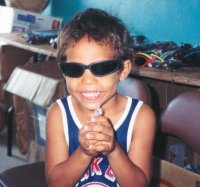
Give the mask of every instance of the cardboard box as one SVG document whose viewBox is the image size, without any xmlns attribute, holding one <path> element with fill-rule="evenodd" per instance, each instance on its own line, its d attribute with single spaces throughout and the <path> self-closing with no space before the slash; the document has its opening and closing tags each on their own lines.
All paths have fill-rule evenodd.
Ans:
<svg viewBox="0 0 200 187">
<path fill-rule="evenodd" d="M 61 28 L 61 23 L 62 25 L 63 18 L 57 17 L 47 16 L 37 13 L 35 13 L 23 10 L 16 9 L 11 7 L 1 6 L 0 7 L 0 22 L 2 26 L 0 28 L 0 33 L 19 32 L 25 32 L 30 29 L 39 30 L 59 29 Z"/>
<path fill-rule="evenodd" d="M 4 87 L 5 90 L 13 94 L 13 100 L 15 111 L 14 115 L 14 119 L 16 127 L 16 134 L 17 144 L 20 152 L 24 154 L 28 154 L 29 158 L 29 162 L 44 160 L 45 131 L 45 127 L 46 113 L 48 106 L 57 99 L 65 97 L 67 94 L 66 88 L 65 81 L 63 77 L 58 68 L 56 60 L 52 60 L 38 64 L 31 63 L 27 63 L 26 66 L 22 66 L 16 67 Z"/>
<path fill-rule="evenodd" d="M 152 179 L 150 187 L 199 187 L 200 185 L 200 175 L 175 165 L 175 164 L 162 160 L 158 158 L 154 157 L 153 159 L 152 166 Z"/>
<path fill-rule="evenodd" d="M 8 80 L 6 85 L 5 83 L 4 89 L 9 92 L 17 95 L 20 96 L 33 103 L 41 106 L 46 107 L 49 105 L 54 94 L 59 80 L 58 80 L 48 77 L 43 76 L 43 75 L 32 72 L 19 67 L 16 67 L 11 75 L 9 80 Z"/>
</svg>

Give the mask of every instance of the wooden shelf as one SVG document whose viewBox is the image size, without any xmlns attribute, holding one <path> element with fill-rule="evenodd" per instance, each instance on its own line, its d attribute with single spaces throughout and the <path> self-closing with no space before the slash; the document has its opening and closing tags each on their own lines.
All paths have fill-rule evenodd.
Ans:
<svg viewBox="0 0 200 187">
<path fill-rule="evenodd" d="M 24 38 L 22 33 L 8 33 L 4 34 L 0 33 L 0 40 L 1 42 L 5 42 L 6 44 L 10 45 L 27 50 L 38 53 L 43 54 L 49 56 L 56 57 L 57 53 L 56 54 L 56 49 L 47 44 L 32 45 L 27 43 Z"/>
<path fill-rule="evenodd" d="M 200 68 L 198 67 L 193 68 L 191 67 L 186 68 L 182 68 L 178 70 L 175 72 L 173 72 L 169 70 L 155 68 L 143 67 L 139 67 L 133 66 L 133 68 L 131 72 L 132 75 L 142 77 L 159 80 L 161 81 L 165 81 L 173 83 L 176 83 L 199 87 L 200 85 Z M 24 38 L 22 33 L 8 33 L 4 34 L 0 33 L 0 41 L 5 42 L 9 45 L 35 52 L 49 56 L 56 57 L 57 55 L 57 51 L 49 45 L 47 44 L 32 45 L 27 43 Z"/>
<path fill-rule="evenodd" d="M 174 72 L 169 70 L 163 69 L 154 68 L 144 67 L 139 67 L 133 66 L 131 73 L 132 75 L 136 75 L 136 76 L 154 79 L 162 81 L 168 81 L 166 82 L 176 83 L 199 87 L 200 85 L 200 68 L 198 67 L 185 67 L 178 70 Z"/>
</svg>

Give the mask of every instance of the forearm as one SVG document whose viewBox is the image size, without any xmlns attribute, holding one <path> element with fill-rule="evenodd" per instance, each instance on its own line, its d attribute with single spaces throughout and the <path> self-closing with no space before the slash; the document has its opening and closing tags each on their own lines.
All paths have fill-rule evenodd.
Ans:
<svg viewBox="0 0 200 187">
<path fill-rule="evenodd" d="M 144 187 L 148 185 L 147 179 L 143 171 L 132 162 L 129 158 L 124 152 L 118 144 L 117 143 L 115 150 L 108 155 L 108 159 L 112 169 L 117 181 L 121 187 Z"/>
<path fill-rule="evenodd" d="M 83 151 L 79 148 L 73 153 L 74 154 L 65 161 L 57 165 L 50 171 L 48 176 L 47 177 L 47 182 L 49 187 L 73 187 L 81 178 L 84 174 L 87 168 L 91 161 L 92 157 L 88 156 L 82 152 Z"/>
</svg>

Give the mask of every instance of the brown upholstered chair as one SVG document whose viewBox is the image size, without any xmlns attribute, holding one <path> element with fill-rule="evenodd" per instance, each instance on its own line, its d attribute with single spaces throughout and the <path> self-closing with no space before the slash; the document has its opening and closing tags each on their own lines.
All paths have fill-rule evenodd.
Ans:
<svg viewBox="0 0 200 187">
<path fill-rule="evenodd" d="M 34 163 L 16 167 L 9 169 L 5 171 L 0 174 L 0 187 L 46 187 L 45 175 L 45 171 L 44 162 L 36 162 L 38 163 Z"/>
<path fill-rule="evenodd" d="M 179 139 L 188 146 L 196 153 L 200 154 L 200 91 L 188 91 L 179 95 L 172 100 L 171 101 L 166 108 L 162 113 L 160 118 L 161 120 L 161 133 L 169 136 L 173 136 Z M 153 178 L 152 183 L 153 183 L 152 187 L 162 186 L 167 187 L 174 187 L 179 186 L 183 187 L 194 186 L 198 186 L 200 183 L 200 175 L 194 173 L 167 161 L 156 158 L 154 158 L 153 163 Z"/>
<path fill-rule="evenodd" d="M 161 130 L 162 132 L 167 133 L 173 135 L 182 140 L 196 152 L 200 155 L 200 92 L 198 91 L 188 91 L 179 95 L 171 101 L 167 107 L 163 112 L 161 116 Z"/>
<path fill-rule="evenodd" d="M 151 96 L 150 91 L 148 87 L 142 80 L 129 76 L 127 78 L 119 82 L 118 89 L 118 93 L 121 93 L 119 94 L 130 96 L 130 97 L 142 100 L 143 102 L 148 104 L 151 105 Z"/>
</svg>

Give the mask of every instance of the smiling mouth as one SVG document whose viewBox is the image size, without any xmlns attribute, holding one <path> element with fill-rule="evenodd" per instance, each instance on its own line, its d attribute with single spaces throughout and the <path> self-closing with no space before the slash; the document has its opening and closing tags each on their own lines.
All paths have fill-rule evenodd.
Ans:
<svg viewBox="0 0 200 187">
<path fill-rule="evenodd" d="M 81 92 L 82 97 L 87 100 L 91 101 L 95 101 L 94 100 L 98 99 L 98 98 L 100 94 L 100 92 L 92 91 L 89 91 L 85 92 Z"/>
</svg>

